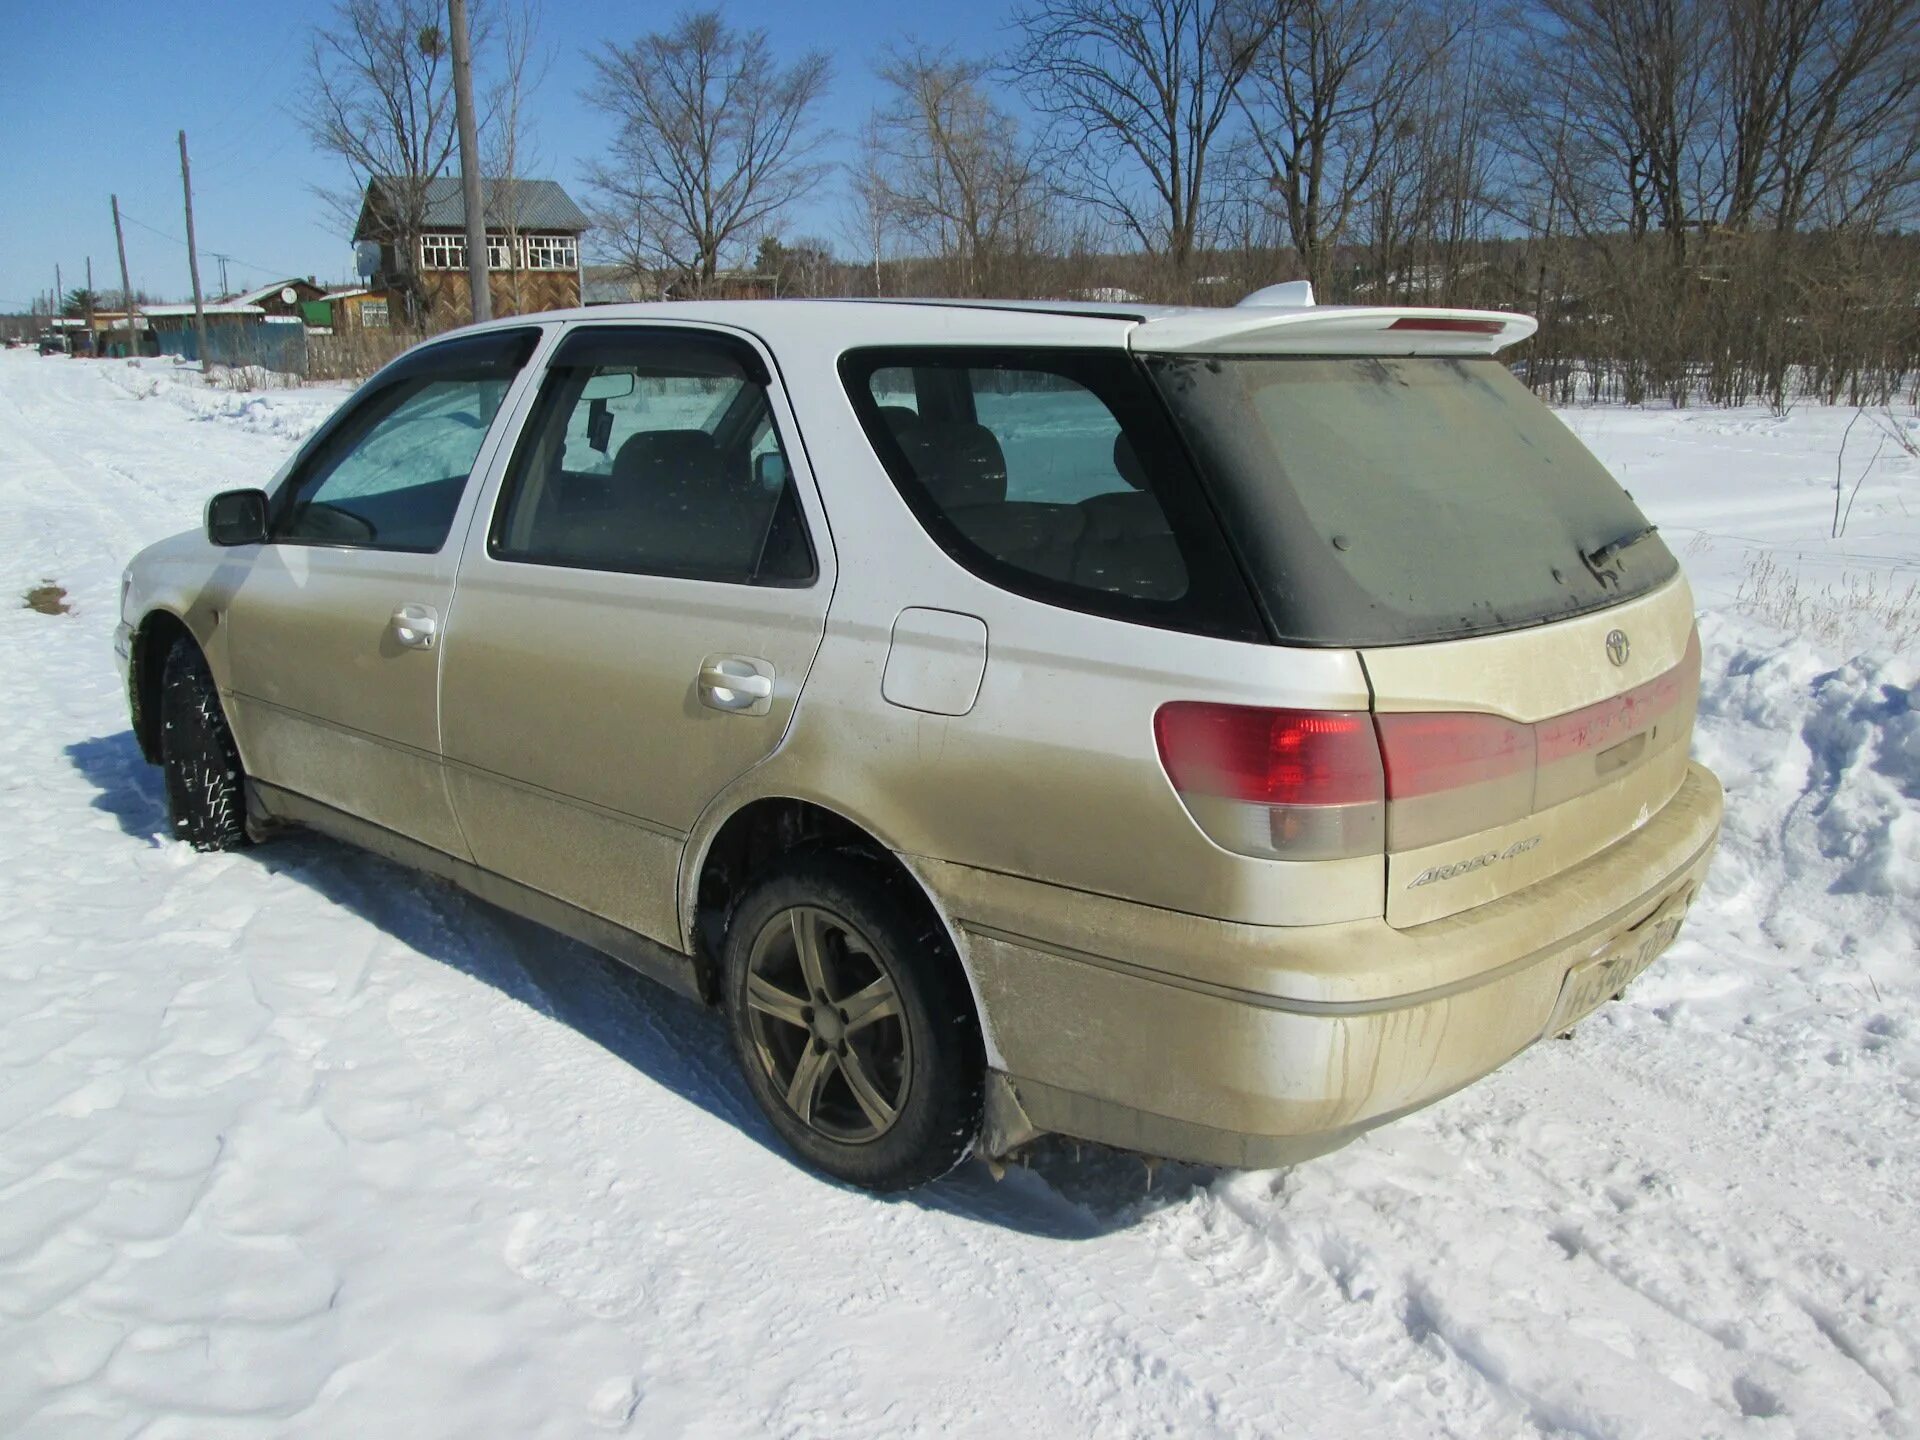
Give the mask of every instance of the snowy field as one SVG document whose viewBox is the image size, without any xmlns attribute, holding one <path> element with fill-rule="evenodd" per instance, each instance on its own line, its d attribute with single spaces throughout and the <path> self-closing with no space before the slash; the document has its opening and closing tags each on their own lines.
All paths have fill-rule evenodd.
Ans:
<svg viewBox="0 0 1920 1440">
<path fill-rule="evenodd" d="M 263 480 L 343 391 L 211 391 L 165 368 L 0 354 L 0 696 L 0 1436 L 670 1435 L 1903 1436 L 1920 1434 L 1920 742 L 1913 613 L 1888 600 L 1920 577 L 1920 467 L 1858 422 L 1843 466 L 1848 487 L 1877 452 L 1840 541 L 1828 540 L 1836 453 L 1853 411 L 1576 412 L 1568 418 L 1660 524 L 1696 579 L 1707 653 L 1698 752 L 1727 782 L 1728 832 L 1708 890 L 1678 946 L 1621 1001 L 1461 1095 L 1292 1172 L 1207 1174 L 1055 1149 L 997 1183 L 979 1164 L 915 1196 L 883 1202 L 821 1182 L 787 1162 L 735 1077 L 718 1021 L 576 947 L 372 858 L 312 838 L 211 858 L 163 840 L 163 791 L 131 738 L 110 651 L 121 566 L 146 541 L 194 524 L 209 491 Z M 70 614 L 38 614 L 19 599 L 46 579 L 67 588 Z"/>
</svg>

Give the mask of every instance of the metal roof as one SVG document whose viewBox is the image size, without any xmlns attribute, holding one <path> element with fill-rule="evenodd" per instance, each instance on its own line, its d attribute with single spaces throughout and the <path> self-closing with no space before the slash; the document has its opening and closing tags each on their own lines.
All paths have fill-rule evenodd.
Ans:
<svg viewBox="0 0 1920 1440">
<path fill-rule="evenodd" d="M 257 304 L 269 296 L 275 296 L 283 289 L 302 285 L 318 289 L 314 282 L 306 277 L 290 276 L 228 297 L 229 301 L 236 304 Z"/>
<path fill-rule="evenodd" d="M 206 315 L 264 315 L 263 307 L 240 300 L 205 302 L 201 308 Z M 145 304 L 139 307 L 140 313 L 150 316 L 168 317 L 193 316 L 196 306 L 190 303 Z"/>
<path fill-rule="evenodd" d="M 536 179 L 513 180 L 512 206 L 514 225 L 521 230 L 583 231 L 591 226 L 588 217 L 556 181 Z M 465 227 L 466 217 L 461 180 L 445 176 L 425 181 L 424 227 L 435 229 L 459 230 Z M 497 193 L 506 183 L 482 179 L 483 208 L 490 226 L 504 226 L 507 207 Z M 369 214 L 375 191 L 395 183 L 387 177 L 377 177 L 369 184 L 354 238 L 369 238 Z"/>
</svg>

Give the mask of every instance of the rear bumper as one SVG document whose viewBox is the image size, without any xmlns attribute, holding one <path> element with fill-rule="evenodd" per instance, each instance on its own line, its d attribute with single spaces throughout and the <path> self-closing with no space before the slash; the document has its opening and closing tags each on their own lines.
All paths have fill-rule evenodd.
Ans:
<svg viewBox="0 0 1920 1440">
<path fill-rule="evenodd" d="M 1057 1132 L 1177 1159 L 1232 1166 L 1282 1165 L 1336 1147 L 1360 1132 L 1436 1100 L 1494 1069 L 1547 1033 L 1564 1029 L 1631 979 L 1669 943 L 1698 890 L 1718 835 L 1723 796 L 1713 774 L 1693 764 L 1674 798 L 1638 830 L 1576 867 L 1519 893 L 1428 924 L 1397 930 L 1379 920 L 1299 929 L 1239 925 L 1139 906 L 938 862 L 917 862 L 965 934 L 975 982 L 1002 1065 L 990 1086 L 987 1147 L 999 1153 L 1038 1133 Z"/>
</svg>

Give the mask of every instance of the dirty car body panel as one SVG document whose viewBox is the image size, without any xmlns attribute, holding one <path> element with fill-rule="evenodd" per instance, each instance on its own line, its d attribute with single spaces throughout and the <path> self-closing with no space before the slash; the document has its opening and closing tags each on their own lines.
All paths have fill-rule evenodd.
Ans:
<svg viewBox="0 0 1920 1440">
<path fill-rule="evenodd" d="M 261 818 L 315 823 L 443 874 L 709 997 L 741 817 L 802 805 L 910 874 L 964 969 L 988 1069 L 981 1147 L 1002 1154 L 1046 1131 L 1217 1165 L 1279 1164 L 1319 1152 L 1467 1084 L 1622 990 L 1674 937 L 1719 832 L 1720 786 L 1687 756 L 1700 667 L 1687 582 L 1619 488 L 1493 358 L 1532 323 L 1504 313 L 1338 309 L 1232 310 L 738 301 L 564 312 L 462 333 L 537 332 L 488 412 L 441 545 L 403 558 L 317 542 L 226 550 L 183 536 L 144 553 L 129 573 L 121 644 L 131 657 L 162 616 L 198 639 L 230 710 Z M 1306 381 L 1383 427 L 1525 430 L 1523 445 L 1455 456 L 1414 485 L 1415 456 L 1366 455 L 1322 492 L 1259 449 L 1260 424 L 1282 452 Z M 725 515 L 753 517 L 750 556 L 687 521 L 688 478 L 729 488 Z M 1424 516 L 1456 543 L 1427 556 L 1433 578 L 1400 586 L 1401 552 Z M 1471 595 L 1482 544 L 1521 552 L 1521 573 Z M 434 645 L 397 644 L 388 619 L 416 602 L 436 611 Z M 606 548 L 624 527 L 676 538 L 673 558 Z M 314 664 L 301 680 L 259 638 L 267 625 Z M 1337 425 L 1294 454 L 1344 454 Z M 275 484 L 276 505 L 310 462 L 297 457 Z"/>
</svg>

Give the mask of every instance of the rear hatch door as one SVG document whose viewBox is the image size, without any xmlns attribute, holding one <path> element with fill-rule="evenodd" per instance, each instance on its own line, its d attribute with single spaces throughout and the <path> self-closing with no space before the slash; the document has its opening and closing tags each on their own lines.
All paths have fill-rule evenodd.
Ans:
<svg viewBox="0 0 1920 1440">
<path fill-rule="evenodd" d="M 1546 626 L 1449 642 L 1362 650 L 1388 769 L 1386 919 L 1395 926 L 1417 925 L 1502 897 L 1581 862 L 1642 826 L 1673 797 L 1684 777 L 1698 691 L 1699 653 L 1688 586 L 1678 577 L 1660 589 L 1617 607 Z M 1444 772 L 1395 760 L 1446 747 L 1462 716 L 1509 721 L 1513 763 L 1453 784 L 1422 785 L 1419 775 Z M 1397 769 L 1415 776 L 1403 794 Z"/>
<path fill-rule="evenodd" d="M 1338 311 L 1211 339 L 1143 326 L 1134 343 L 1193 451 L 1279 645 L 1355 649 L 1369 678 L 1386 784 L 1387 920 L 1411 926 L 1494 900 L 1577 864 L 1647 821 L 1680 786 L 1699 682 L 1691 598 L 1676 561 L 1631 498 L 1581 442 L 1489 352 L 1507 336 L 1504 319 L 1416 312 Z M 1285 353 L 1292 339 L 1320 346 L 1375 344 L 1381 354 Z M 1276 346 L 1264 354 L 1228 348 L 1236 343 Z"/>
</svg>

